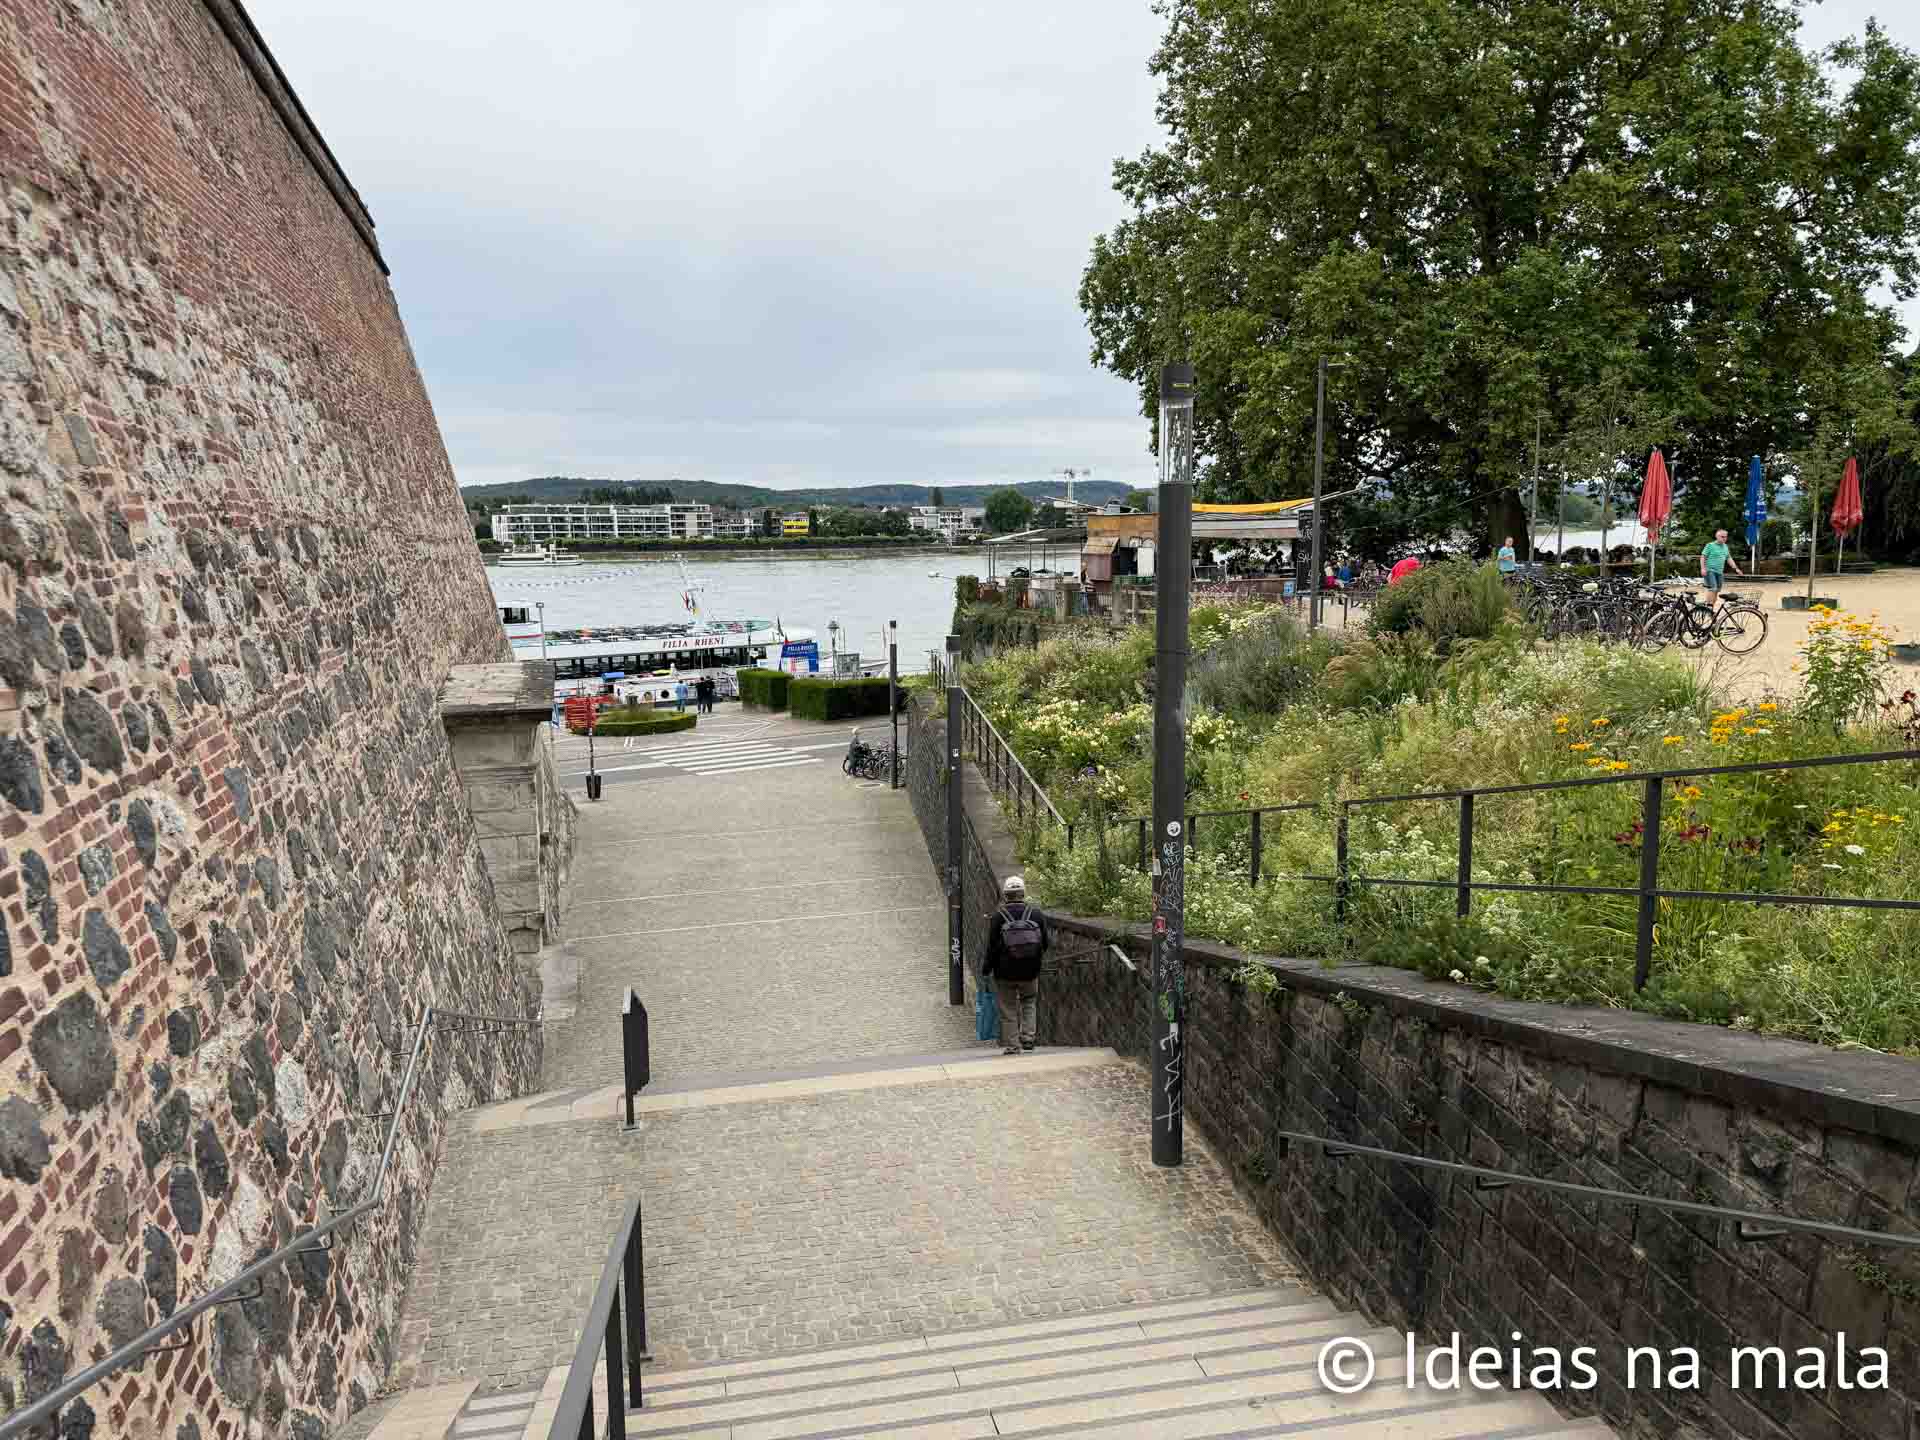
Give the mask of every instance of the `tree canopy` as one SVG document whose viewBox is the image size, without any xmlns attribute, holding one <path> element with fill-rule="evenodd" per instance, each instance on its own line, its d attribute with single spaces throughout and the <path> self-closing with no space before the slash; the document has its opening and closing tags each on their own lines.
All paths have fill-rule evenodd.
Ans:
<svg viewBox="0 0 1920 1440">
<path fill-rule="evenodd" d="M 1543 517 L 1560 483 L 1619 476 L 1634 488 L 1651 444 L 1665 449 L 1681 514 L 1737 517 L 1750 455 L 1768 456 L 1769 470 L 1832 469 L 1850 448 L 1911 443 L 1894 357 L 1898 323 L 1868 292 L 1883 282 L 1910 299 L 1920 278 L 1920 64 L 1876 28 L 1816 55 L 1798 44 L 1799 0 L 1247 0 L 1163 0 L 1169 27 L 1153 59 L 1168 142 L 1114 168 L 1133 215 L 1095 241 L 1080 291 L 1097 362 L 1135 381 L 1151 417 L 1159 365 L 1183 357 L 1196 365 L 1201 492 L 1222 499 L 1294 498 L 1311 486 L 1316 361 L 1327 356 L 1327 491 L 1371 487 L 1374 516 L 1414 530 L 1471 523 L 1483 538 L 1520 532 L 1540 434 Z M 1336 522 L 1355 507 L 1364 495 L 1328 507 Z"/>
<path fill-rule="evenodd" d="M 985 500 L 985 517 L 990 531 L 996 534 L 1007 534 L 1025 529 L 1033 511 L 1032 503 L 1016 489 L 1004 488 L 991 492 Z"/>
</svg>

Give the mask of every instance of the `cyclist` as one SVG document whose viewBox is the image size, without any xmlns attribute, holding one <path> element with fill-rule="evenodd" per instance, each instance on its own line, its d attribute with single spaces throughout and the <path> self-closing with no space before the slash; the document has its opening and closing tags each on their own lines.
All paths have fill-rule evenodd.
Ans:
<svg viewBox="0 0 1920 1440">
<path fill-rule="evenodd" d="M 1704 547 L 1700 557 L 1700 569 L 1702 578 L 1709 595 L 1709 608 L 1717 608 L 1726 568 L 1731 567 L 1736 575 L 1743 574 L 1732 561 L 1727 529 L 1716 530 L 1714 538 Z"/>
</svg>

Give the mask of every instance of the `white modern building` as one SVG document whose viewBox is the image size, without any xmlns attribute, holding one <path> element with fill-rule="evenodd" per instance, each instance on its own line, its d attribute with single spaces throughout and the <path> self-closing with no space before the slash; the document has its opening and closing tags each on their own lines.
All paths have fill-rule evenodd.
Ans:
<svg viewBox="0 0 1920 1440">
<path fill-rule="evenodd" d="M 955 542 L 960 536 L 985 530 L 985 507 L 937 507 L 924 505 L 911 507 L 908 523 L 911 530 L 936 533 L 949 543 Z"/>
<path fill-rule="evenodd" d="M 703 503 L 632 505 L 567 503 L 507 505 L 491 517 L 493 540 L 507 545 L 534 545 L 568 541 L 615 540 L 690 540 L 714 538 L 715 526 L 711 507 Z"/>
</svg>

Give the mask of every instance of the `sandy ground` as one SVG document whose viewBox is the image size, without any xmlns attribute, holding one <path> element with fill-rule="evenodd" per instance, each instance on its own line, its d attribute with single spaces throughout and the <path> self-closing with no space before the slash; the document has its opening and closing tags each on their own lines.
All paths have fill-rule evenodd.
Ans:
<svg viewBox="0 0 1920 1440">
<path fill-rule="evenodd" d="M 1729 590 L 1754 599 L 1767 614 L 1767 640 L 1746 656 L 1731 656 L 1714 644 L 1699 652 L 1684 652 L 1730 699 L 1751 702 L 1773 696 L 1786 698 L 1798 694 L 1802 682 L 1792 671 L 1813 615 L 1806 611 L 1783 611 L 1780 603 L 1786 594 L 1806 595 L 1806 579 L 1750 583 L 1729 576 Z M 1840 610 L 1887 624 L 1897 642 L 1920 641 L 1920 569 L 1898 569 L 1867 575 L 1816 578 L 1815 593 L 1838 599 Z M 1896 663 L 1894 674 L 1898 686 L 1920 688 L 1920 665 Z"/>
</svg>

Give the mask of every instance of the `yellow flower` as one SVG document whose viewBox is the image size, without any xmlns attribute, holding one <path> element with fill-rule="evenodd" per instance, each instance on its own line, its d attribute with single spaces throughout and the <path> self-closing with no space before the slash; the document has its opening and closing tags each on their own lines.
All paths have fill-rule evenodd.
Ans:
<svg viewBox="0 0 1920 1440">
<path fill-rule="evenodd" d="M 1592 749 L 1590 742 L 1577 742 L 1570 745 L 1570 749 L 1577 752 Z"/>
<path fill-rule="evenodd" d="M 1762 712 L 1774 712 L 1778 710 L 1779 706 L 1774 702 L 1763 702 L 1756 708 Z"/>
<path fill-rule="evenodd" d="M 1685 738 L 1677 735 L 1669 735 L 1663 737 L 1662 743 L 1666 746 L 1671 746 L 1685 743 Z"/>
<path fill-rule="evenodd" d="M 1629 771 L 1632 768 L 1630 762 L 1619 760 L 1608 763 L 1607 767 L 1610 771 L 1617 772 Z"/>
<path fill-rule="evenodd" d="M 1604 716 L 1595 718 L 1590 722 L 1593 727 L 1604 727 L 1610 724 L 1609 718 Z"/>
<path fill-rule="evenodd" d="M 1681 797 L 1688 800 L 1695 800 L 1702 797 L 1703 793 L 1701 787 L 1689 785 L 1681 790 Z"/>
<path fill-rule="evenodd" d="M 1841 832 L 1842 826 L 1837 822 L 1832 822 L 1823 828 L 1823 833 L 1831 834 Z"/>
<path fill-rule="evenodd" d="M 1748 726 L 1741 728 L 1741 733 L 1748 736 L 1765 733 L 1762 727 Z"/>
<path fill-rule="evenodd" d="M 1591 767 L 1607 767 L 1610 763 L 1603 757 L 1594 757 L 1588 759 L 1586 763 Z"/>
<path fill-rule="evenodd" d="M 1560 715 L 1553 718 L 1556 725 L 1565 725 L 1570 723 L 1570 717 L 1564 715 Z"/>
</svg>

